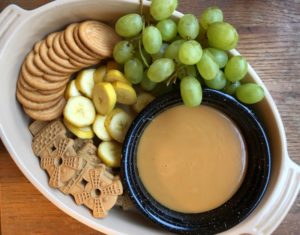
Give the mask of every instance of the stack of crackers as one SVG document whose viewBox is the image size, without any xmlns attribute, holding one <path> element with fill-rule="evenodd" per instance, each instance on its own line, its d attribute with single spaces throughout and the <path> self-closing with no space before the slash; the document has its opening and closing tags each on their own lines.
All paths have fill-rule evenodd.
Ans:
<svg viewBox="0 0 300 235">
<path fill-rule="evenodd" d="M 57 118 L 61 115 L 65 105 L 64 92 L 67 84 L 72 74 L 84 68 L 98 64 L 103 58 L 111 57 L 114 45 L 120 40 L 119 36 L 115 33 L 114 29 L 103 23 L 96 21 L 86 21 L 81 23 L 75 23 L 71 24 L 63 31 L 49 34 L 45 39 L 36 43 L 33 50 L 28 54 L 22 65 L 17 85 L 17 99 L 22 105 L 26 113 L 33 119 L 47 121 Z"/>
</svg>

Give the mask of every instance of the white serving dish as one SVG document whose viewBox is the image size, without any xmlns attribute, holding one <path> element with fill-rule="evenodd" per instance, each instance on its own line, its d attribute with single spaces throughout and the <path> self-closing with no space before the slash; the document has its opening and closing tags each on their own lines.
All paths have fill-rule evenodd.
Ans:
<svg viewBox="0 0 300 235">
<path fill-rule="evenodd" d="M 10 5 L 1 12 L 0 17 L 0 66 L 1 70 L 0 85 L 0 136 L 10 154 L 23 173 L 40 192 L 59 208 L 79 221 L 95 229 L 108 234 L 168 234 L 159 228 L 153 225 L 137 213 L 124 212 L 118 209 L 113 209 L 107 218 L 101 220 L 92 217 L 89 211 L 81 206 L 77 206 L 71 198 L 48 186 L 48 178 L 45 172 L 40 168 L 38 160 L 33 154 L 31 148 L 31 136 L 28 130 L 28 119 L 15 98 L 16 84 L 21 63 L 26 55 L 32 48 L 35 41 L 39 40 L 49 33 L 62 29 L 70 23 L 88 19 L 94 19 L 107 22 L 111 22 L 121 15 L 138 10 L 138 0 L 58 0 L 31 11 L 24 10 L 15 5 Z M 272 155 L 272 171 L 270 184 L 266 194 L 257 208 L 242 223 L 221 234 L 271 234 L 284 218 L 296 198 L 300 188 L 300 168 L 288 157 L 286 138 L 283 124 L 275 104 L 271 96 L 263 83 L 251 66 L 249 66 L 248 79 L 253 80 L 262 86 L 266 92 L 266 98 L 257 107 L 264 123 L 270 139 Z M 180 17 L 181 13 L 175 12 L 173 17 Z M 232 50 L 232 54 L 238 54 L 237 50 Z M 150 2 L 145 2 L 146 6 Z"/>
</svg>

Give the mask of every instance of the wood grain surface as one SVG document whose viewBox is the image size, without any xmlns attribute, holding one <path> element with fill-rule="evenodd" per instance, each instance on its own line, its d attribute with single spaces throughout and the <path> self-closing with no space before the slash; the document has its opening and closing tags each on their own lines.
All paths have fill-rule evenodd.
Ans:
<svg viewBox="0 0 300 235">
<path fill-rule="evenodd" d="M 213 1 L 203 0 L 181 0 L 179 10 L 197 15 L 207 6 L 218 5 L 223 9 L 225 20 L 236 26 L 240 35 L 240 41 L 237 49 L 245 56 L 263 80 L 274 98 L 282 117 L 285 126 L 288 142 L 289 154 L 293 160 L 300 164 L 300 147 L 299 143 L 300 131 L 300 0 L 294 0 L 217 0 Z M 0 144 L 0 227 L 2 235 L 17 235 L 38 234 L 49 235 L 60 234 L 73 235 L 100 234 L 65 214 L 53 205 L 31 185 L 19 170 L 1 143 Z M 293 235 L 300 234 L 300 195 L 297 199 L 288 215 L 274 233 L 276 235 Z M 47 0 L 0 0 L 0 11 L 12 2 L 26 9 L 32 9 L 48 2 Z"/>
</svg>

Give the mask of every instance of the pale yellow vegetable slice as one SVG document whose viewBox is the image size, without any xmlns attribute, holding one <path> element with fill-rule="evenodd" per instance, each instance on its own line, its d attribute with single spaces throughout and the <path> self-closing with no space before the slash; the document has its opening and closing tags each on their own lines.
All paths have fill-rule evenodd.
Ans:
<svg viewBox="0 0 300 235">
<path fill-rule="evenodd" d="M 116 108 L 108 115 L 105 121 L 105 125 L 106 129 L 111 137 L 120 143 L 123 143 L 124 140 L 127 132 L 131 124 L 133 119 L 132 118 L 128 113 L 123 110 L 119 108 Z"/>
<path fill-rule="evenodd" d="M 105 82 L 100 82 L 95 85 L 93 89 L 93 94 L 92 96 L 93 102 L 98 113 L 102 115 L 105 115 L 112 111 L 115 106 L 117 100 L 116 95 L 116 93 L 111 83 Z"/>
<path fill-rule="evenodd" d="M 83 96 L 75 96 L 77 97 L 72 97 L 68 100 L 64 109 L 64 118 L 71 124 L 77 127 L 83 127 L 91 125 L 94 122 L 96 114 L 94 106 L 91 100 Z"/>
<path fill-rule="evenodd" d="M 94 133 L 91 127 L 92 126 L 78 127 L 77 127 L 68 122 L 65 118 L 63 121 L 67 129 L 76 136 L 81 139 L 90 139 L 94 137 Z"/>
<path fill-rule="evenodd" d="M 105 76 L 104 81 L 109 82 L 115 82 L 117 81 L 129 84 L 131 84 L 126 78 L 123 74 L 123 73 L 118 70 L 114 70 L 116 69 L 112 70 L 108 70 Z"/>
<path fill-rule="evenodd" d="M 106 68 L 106 67 L 107 66 L 103 65 L 101 66 L 95 70 L 94 75 L 94 82 L 95 84 L 101 82 L 103 82 L 107 71 Z"/>
<path fill-rule="evenodd" d="M 67 100 L 71 97 L 78 96 L 82 95 L 81 94 L 78 90 L 75 83 L 75 80 L 73 80 L 69 82 L 65 91 L 65 99 Z"/>
<path fill-rule="evenodd" d="M 140 93 L 137 98 L 137 102 L 133 105 L 132 106 L 133 110 L 138 113 L 142 111 L 147 105 L 155 99 L 156 98 L 152 95 L 148 93 L 144 92 L 142 93 Z"/>
<path fill-rule="evenodd" d="M 75 80 L 75 83 L 78 90 L 84 95 L 89 98 L 93 97 L 92 96 L 92 92 L 94 85 L 94 75 L 95 69 L 85 69 L 78 74 Z"/>
<path fill-rule="evenodd" d="M 122 82 L 116 82 L 112 83 L 112 85 L 115 90 L 117 97 L 117 102 L 122 104 L 129 105 L 135 104 L 137 101 L 137 96 L 136 92 L 132 86 Z"/>
<path fill-rule="evenodd" d="M 112 139 L 112 138 L 109 134 L 104 124 L 106 119 L 106 116 L 101 115 L 97 115 L 93 124 L 93 130 L 97 137 L 103 141 L 111 141 Z"/>
<path fill-rule="evenodd" d="M 120 167 L 121 159 L 122 145 L 116 142 L 111 142 L 113 141 L 105 142 L 105 141 L 101 143 L 100 144 L 98 148 L 98 155 L 101 160 L 109 167 L 111 167 L 115 168 Z"/>
</svg>

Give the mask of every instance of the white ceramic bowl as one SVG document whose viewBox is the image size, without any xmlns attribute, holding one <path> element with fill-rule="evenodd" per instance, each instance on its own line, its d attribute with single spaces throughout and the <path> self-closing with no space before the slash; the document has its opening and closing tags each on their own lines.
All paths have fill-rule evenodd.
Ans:
<svg viewBox="0 0 300 235">
<path fill-rule="evenodd" d="M 0 136 L 11 156 L 24 174 L 41 193 L 62 210 L 79 221 L 95 229 L 108 234 L 163 234 L 164 232 L 144 219 L 138 214 L 126 212 L 114 208 L 107 218 L 101 220 L 93 218 L 89 211 L 81 206 L 77 206 L 71 198 L 48 186 L 48 179 L 46 173 L 40 168 L 38 159 L 33 154 L 31 148 L 31 136 L 28 130 L 28 119 L 15 98 L 16 84 L 21 63 L 26 55 L 32 48 L 33 44 L 51 32 L 62 29 L 70 23 L 88 19 L 94 19 L 109 22 L 126 13 L 138 10 L 138 0 L 57 0 L 32 11 L 26 11 L 14 5 L 10 5 L 1 12 L 0 19 L 0 66 L 1 70 L 0 83 Z M 257 105 L 257 109 L 265 125 L 270 140 L 272 156 L 272 167 L 271 180 L 267 192 L 262 201 L 250 216 L 241 223 L 222 234 L 271 234 L 287 214 L 299 191 L 300 185 L 300 168 L 288 157 L 286 138 L 282 122 L 274 101 L 261 80 L 250 65 L 247 79 L 253 80 L 262 86 L 266 92 L 266 99 Z M 181 13 L 175 12 L 173 17 L 180 17 Z M 232 54 L 238 54 L 237 50 L 232 50 Z M 146 6 L 150 3 L 145 2 Z"/>
</svg>

